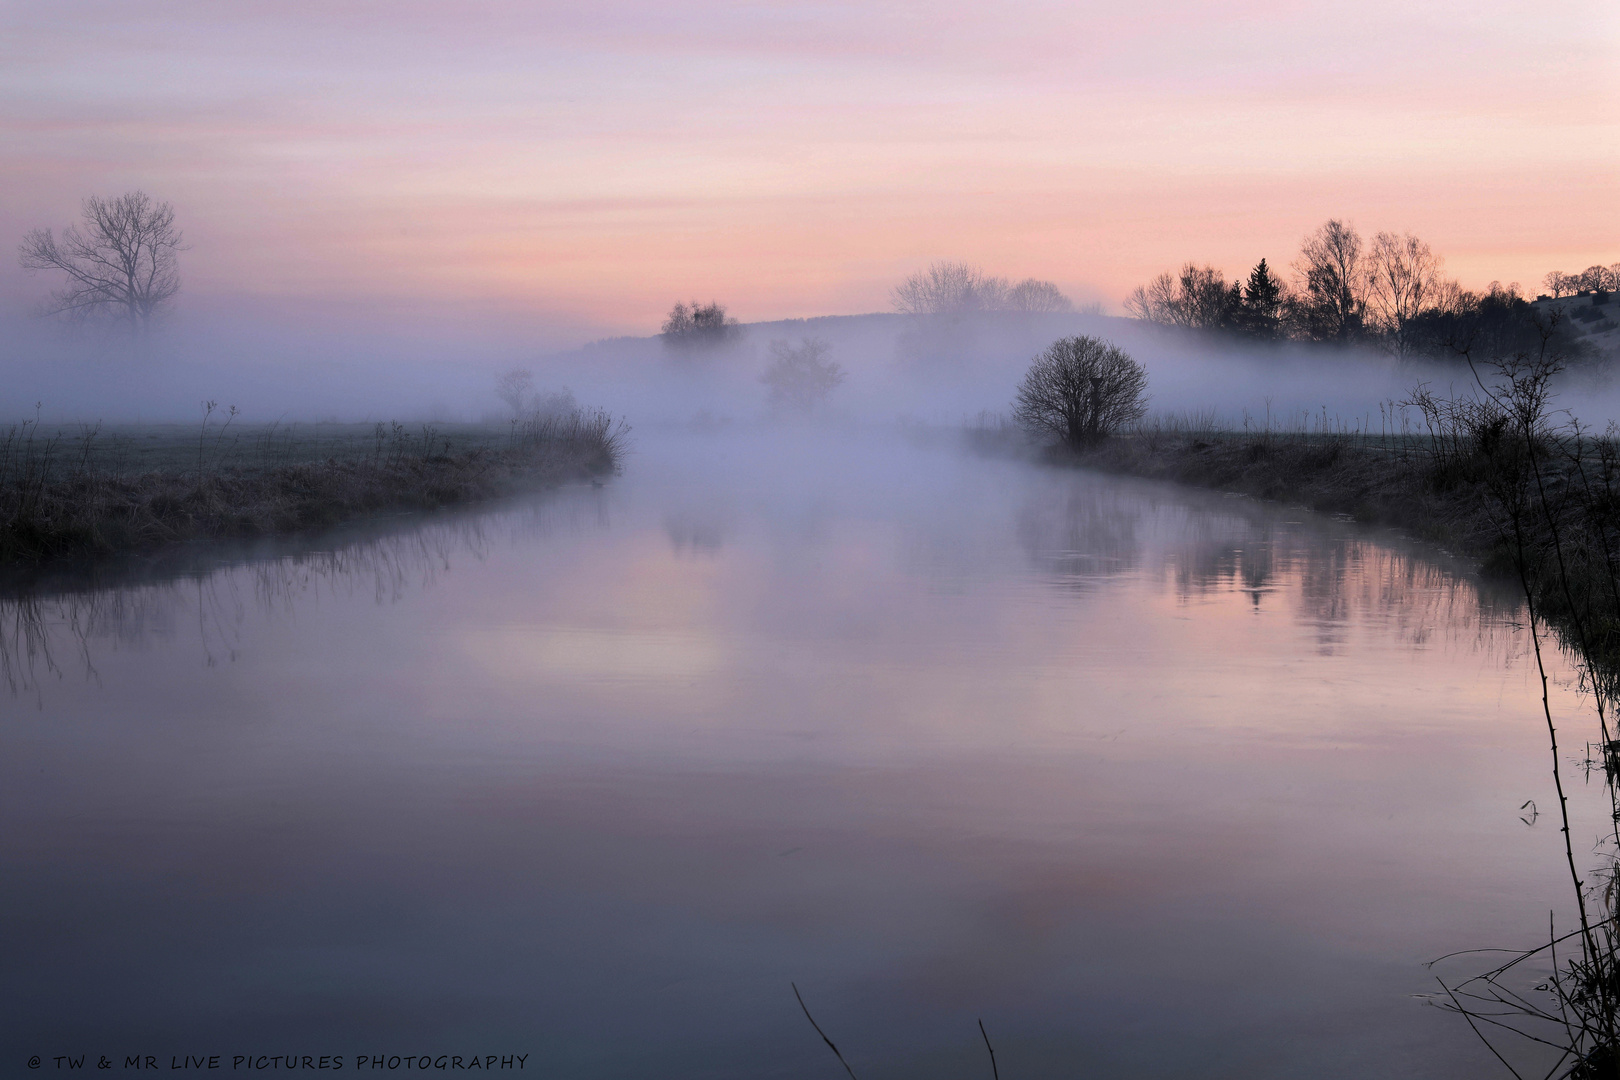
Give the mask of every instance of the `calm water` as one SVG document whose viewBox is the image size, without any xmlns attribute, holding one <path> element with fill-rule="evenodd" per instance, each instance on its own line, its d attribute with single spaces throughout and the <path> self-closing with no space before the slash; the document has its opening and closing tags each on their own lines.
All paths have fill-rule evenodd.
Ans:
<svg viewBox="0 0 1620 1080">
<path fill-rule="evenodd" d="M 528 1054 L 527 1069 L 552 1077 L 836 1077 L 844 1074 L 798 1009 L 790 980 L 861 1077 L 989 1077 L 982 1016 L 1004 1077 L 1460 1077 L 1487 1074 L 1490 1060 L 1461 1021 L 1423 1003 L 1435 983 L 1424 961 L 1459 948 L 1533 944 L 1567 894 L 1554 820 L 1520 821 L 1526 799 L 1554 807 L 1534 681 L 1510 608 L 1394 536 L 1240 499 L 961 456 L 950 450 L 853 436 L 827 442 L 653 434 L 614 482 L 349 544 L 168 581 L 4 606 L 0 740 L 0 919 L 5 927 L 2 1071 L 51 1055 L 297 1054 Z M 1581 703 L 1558 687 L 1555 709 L 1584 738 Z"/>
</svg>

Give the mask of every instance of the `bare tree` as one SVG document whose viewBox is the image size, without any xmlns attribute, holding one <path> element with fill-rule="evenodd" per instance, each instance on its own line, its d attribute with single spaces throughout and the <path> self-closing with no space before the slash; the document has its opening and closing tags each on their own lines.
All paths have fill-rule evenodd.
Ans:
<svg viewBox="0 0 1620 1080">
<path fill-rule="evenodd" d="M 1028 278 L 1007 289 L 1004 301 L 1006 310 L 1015 312 L 1038 313 L 1065 312 L 1073 310 L 1073 304 L 1053 283 L 1032 278 Z"/>
<path fill-rule="evenodd" d="M 533 394 L 533 375 L 528 369 L 514 369 L 497 376 L 495 391 L 496 396 L 511 408 L 514 417 L 521 417 L 529 404 Z"/>
<path fill-rule="evenodd" d="M 1476 304 L 1478 299 L 1474 294 L 1462 288 L 1461 284 L 1454 279 L 1440 279 L 1427 306 L 1429 310 L 1449 315 L 1461 312 Z M 1498 280 L 1492 280 L 1485 295 L 1503 298 L 1504 303 L 1520 300 L 1518 282 L 1504 287 Z"/>
<path fill-rule="evenodd" d="M 578 403 L 567 386 L 558 391 L 539 392 L 535 387 L 533 376 L 529 370 L 520 368 L 508 371 L 497 376 L 494 393 L 512 410 L 512 423 L 533 425 L 547 420 L 578 413 Z"/>
<path fill-rule="evenodd" d="M 1299 286 L 1293 314 L 1302 331 L 1309 337 L 1319 340 L 1349 340 L 1361 334 L 1365 312 L 1365 277 L 1362 265 L 1362 240 L 1354 228 L 1336 219 L 1331 219 L 1302 240 L 1301 253 L 1293 265 Z"/>
<path fill-rule="evenodd" d="M 1179 282 L 1181 299 L 1186 313 L 1186 325 L 1202 329 L 1217 329 L 1228 324 L 1234 305 L 1234 298 L 1222 272 L 1208 265 L 1200 267 L 1188 262 L 1183 268 Z"/>
<path fill-rule="evenodd" d="M 895 311 L 915 315 L 958 315 L 979 312 L 1044 313 L 1074 310 L 1071 302 L 1052 282 L 1031 278 L 1012 284 L 1005 278 L 988 275 L 977 267 L 965 263 L 945 261 L 933 263 L 927 270 L 912 274 L 890 292 Z"/>
<path fill-rule="evenodd" d="M 76 320 L 106 314 L 126 321 L 136 329 L 150 326 L 180 289 L 176 255 L 182 248 L 182 234 L 175 228 L 172 204 L 153 201 L 145 192 L 135 191 L 109 200 L 92 196 L 83 201 L 82 224 L 65 227 L 59 241 L 48 228 L 31 230 L 19 246 L 19 264 L 29 272 L 54 271 L 66 275 L 67 281 L 44 308 L 42 314 L 61 314 Z"/>
<path fill-rule="evenodd" d="M 1005 279 L 988 276 L 980 269 L 965 263 L 945 261 L 933 263 L 927 270 L 912 274 L 890 292 L 895 310 L 903 314 L 922 315 L 949 315 L 997 309 L 1003 305 L 1009 286 Z"/>
<path fill-rule="evenodd" d="M 1080 336 L 1060 339 L 1035 358 L 1018 389 L 1013 415 L 1017 423 L 1032 435 L 1055 436 L 1070 447 L 1082 447 L 1100 441 L 1119 426 L 1141 418 L 1146 413 L 1146 371 L 1119 348 L 1097 337 Z"/>
<path fill-rule="evenodd" d="M 1177 281 L 1169 272 L 1158 274 L 1145 286 L 1139 286 L 1125 299 L 1124 306 L 1127 314 L 1140 320 L 1165 325 L 1183 325 Z"/>
<path fill-rule="evenodd" d="M 1140 319 L 1165 325 L 1199 329 L 1216 329 L 1230 324 L 1234 307 L 1241 303 L 1241 293 L 1234 294 L 1226 282 L 1222 272 L 1208 265 L 1202 267 L 1190 262 L 1184 265 L 1178 278 L 1163 272 L 1146 285 L 1137 289 L 1125 301 L 1127 312 Z"/>
<path fill-rule="evenodd" d="M 1576 291 L 1577 287 L 1575 280 L 1569 275 L 1561 271 L 1554 270 L 1547 273 L 1543 279 L 1543 286 L 1552 298 L 1560 298 Z"/>
<path fill-rule="evenodd" d="M 769 389 L 769 400 L 773 412 L 813 412 L 846 377 L 839 364 L 824 359 L 831 348 L 825 340 L 805 338 L 797 348 L 782 340 L 772 341 L 770 348 L 774 361 L 761 378 Z"/>
<path fill-rule="evenodd" d="M 1392 350 L 1401 357 L 1415 351 L 1416 342 L 1413 331 L 1416 319 L 1424 310 L 1434 306 L 1442 287 L 1441 267 L 1443 260 L 1432 252 L 1428 244 L 1409 233 L 1401 237 L 1389 232 L 1379 232 L 1367 255 L 1367 296 L 1376 324 L 1388 337 Z"/>
<path fill-rule="evenodd" d="M 1583 291 L 1596 291 L 1605 288 L 1608 280 L 1608 268 L 1601 265 L 1591 265 L 1578 276 L 1578 286 Z"/>
</svg>

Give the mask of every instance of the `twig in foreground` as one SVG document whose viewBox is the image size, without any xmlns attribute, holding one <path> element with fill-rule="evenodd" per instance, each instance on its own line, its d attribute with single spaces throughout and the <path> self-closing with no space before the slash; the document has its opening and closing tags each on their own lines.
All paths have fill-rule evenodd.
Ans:
<svg viewBox="0 0 1620 1080">
<path fill-rule="evenodd" d="M 826 1035 L 814 1020 L 804 1003 L 795 983 L 789 982 L 801 1007 L 812 1026 L 823 1039 L 843 1066 L 852 1080 L 856 1080 L 855 1074 L 831 1040 Z"/>
<path fill-rule="evenodd" d="M 996 1065 L 993 1047 L 989 1040 L 983 1024 L 982 1019 L 978 1019 L 978 1025 L 989 1052 L 992 1065 L 993 1076 L 993 1080 L 999 1080 L 999 1073 Z"/>
</svg>

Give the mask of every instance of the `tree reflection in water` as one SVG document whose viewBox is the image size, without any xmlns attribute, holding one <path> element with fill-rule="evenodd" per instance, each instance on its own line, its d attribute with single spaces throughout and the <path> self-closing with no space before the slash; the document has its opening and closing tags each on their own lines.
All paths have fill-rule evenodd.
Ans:
<svg viewBox="0 0 1620 1080">
<path fill-rule="evenodd" d="M 1058 589 L 1085 592 L 1121 575 L 1146 575 L 1164 580 L 1181 602 L 1192 603 L 1220 593 L 1245 593 L 1255 614 L 1276 603 L 1292 604 L 1292 617 L 1312 631 L 1320 655 L 1331 655 L 1343 647 L 1352 626 L 1372 624 L 1414 646 L 1424 647 L 1440 632 L 1452 643 L 1517 655 L 1525 646 L 1512 640 L 1513 623 L 1521 604 L 1508 586 L 1492 587 L 1450 560 L 1394 536 L 1375 536 L 1366 528 L 1339 521 L 1335 535 L 1324 535 L 1323 519 L 1234 497 L 1222 501 L 1222 512 L 1211 513 L 1209 505 L 1192 505 L 1185 496 L 1098 484 L 1044 492 L 1026 502 L 1017 515 L 1017 539 L 1029 559 Z"/>
</svg>

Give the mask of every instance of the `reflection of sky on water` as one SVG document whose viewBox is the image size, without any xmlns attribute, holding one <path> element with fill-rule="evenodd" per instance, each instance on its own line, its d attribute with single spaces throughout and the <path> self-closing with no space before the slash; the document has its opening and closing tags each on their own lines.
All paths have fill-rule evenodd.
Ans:
<svg viewBox="0 0 1620 1080">
<path fill-rule="evenodd" d="M 1142 1076 L 1473 1075 L 1482 1053 L 1453 1022 L 1418 1006 L 1428 956 L 1523 939 L 1562 899 L 1552 827 L 1525 828 L 1514 809 L 1548 785 L 1520 642 L 1466 581 L 1352 527 L 1216 496 L 850 440 L 839 446 L 668 438 L 645 445 L 614 485 L 172 581 L 4 605 L 9 678 L 0 792 L 5 821 L 0 909 L 20 944 L 5 959 L 11 1052 L 60 1043 L 234 1048 L 287 1039 L 340 1052 L 454 1052 L 460 1042 L 535 1054 L 559 1075 L 826 1075 L 825 1052 L 785 989 L 793 978 L 857 1068 L 889 1076 L 976 1074 L 980 1015 L 1009 1074 Z"/>
</svg>

